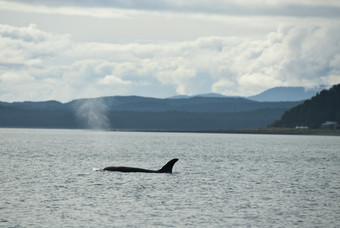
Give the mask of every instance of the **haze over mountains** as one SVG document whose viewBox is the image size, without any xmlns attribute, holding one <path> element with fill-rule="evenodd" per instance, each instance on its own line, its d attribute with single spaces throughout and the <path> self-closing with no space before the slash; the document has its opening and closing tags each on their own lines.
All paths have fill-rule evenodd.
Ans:
<svg viewBox="0 0 340 228">
<path fill-rule="evenodd" d="M 313 88 L 307 89 L 303 87 L 275 87 L 264 91 L 256 95 L 245 97 L 243 98 L 249 99 L 254 101 L 267 102 L 291 101 L 300 101 L 308 99 L 315 95 L 322 90 L 328 87 L 324 86 L 320 86 Z M 202 97 L 233 97 L 231 96 L 225 96 L 220 94 L 214 93 L 208 93 L 206 94 L 199 94 L 194 96 L 190 96 L 182 95 L 171 97 L 172 98 L 177 99 L 181 98 Z"/>
<path fill-rule="evenodd" d="M 257 95 L 251 96 L 247 98 L 253 100 L 258 101 L 300 101 L 308 99 L 314 96 L 319 92 L 322 90 L 328 88 L 325 86 L 318 86 L 320 87 L 310 88 L 312 89 L 307 89 L 303 87 L 277 87 L 270 89 L 267 90 Z"/>
<path fill-rule="evenodd" d="M 57 101 L 29 102 L 0 102 L 0 127 L 25 127 L 48 128 L 85 128 L 104 129 L 149 130 L 225 130 L 245 128 L 264 127 L 276 120 L 280 118 L 285 111 L 303 102 L 299 98 L 311 95 L 306 91 L 294 88 L 275 88 L 253 97 L 255 99 L 273 100 L 266 102 L 261 102 L 239 97 L 227 97 L 217 94 L 204 94 L 191 97 L 179 97 L 162 99 L 133 96 L 119 96 L 84 99 L 79 99 L 65 103 L 61 103 Z M 277 100 L 287 100 L 286 97 L 294 101 L 274 101 Z M 291 91 L 299 91 L 290 95 Z M 282 96 L 274 96 L 275 93 Z"/>
</svg>

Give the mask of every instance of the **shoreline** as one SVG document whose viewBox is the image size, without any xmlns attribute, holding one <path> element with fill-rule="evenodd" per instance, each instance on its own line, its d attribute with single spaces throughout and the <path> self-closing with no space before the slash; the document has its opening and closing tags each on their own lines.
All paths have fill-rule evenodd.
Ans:
<svg viewBox="0 0 340 228">
<path fill-rule="evenodd" d="M 331 136 L 340 136 L 340 129 L 335 130 L 331 129 L 304 129 L 282 128 L 253 128 L 247 129 L 225 130 L 173 130 L 151 129 L 95 129 L 73 128 L 33 128 L 35 127 L 30 128 L 8 127 L 0 127 L 4 129 L 44 129 L 67 130 L 93 130 L 98 131 L 121 132 L 143 132 L 166 133 L 200 133 L 223 134 L 261 134 L 284 135 L 308 135 Z"/>
<path fill-rule="evenodd" d="M 224 134 L 262 134 L 285 135 L 308 135 L 331 136 L 340 136 L 340 130 L 324 129 L 301 129 L 281 128 L 253 128 L 249 129 L 226 130 L 151 130 L 143 129 L 145 130 L 131 129 L 114 129 L 111 131 L 124 132 L 153 132 L 158 133 L 156 132 L 163 133 L 201 133 Z"/>
<path fill-rule="evenodd" d="M 259 128 L 257 129 L 245 129 L 233 130 L 229 131 L 230 133 L 247 134 L 265 134 L 286 135 L 310 135 L 329 136 L 340 136 L 340 130 L 324 129 L 291 129 L 281 128 L 277 129 L 273 128 Z"/>
</svg>

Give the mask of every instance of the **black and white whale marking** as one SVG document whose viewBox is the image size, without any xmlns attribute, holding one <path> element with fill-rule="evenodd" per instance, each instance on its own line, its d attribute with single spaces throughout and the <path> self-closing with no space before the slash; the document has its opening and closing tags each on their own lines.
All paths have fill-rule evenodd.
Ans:
<svg viewBox="0 0 340 228">
<path fill-rule="evenodd" d="M 102 170 L 107 171 L 125 172 L 136 172 L 153 173 L 172 173 L 172 171 L 174 164 L 179 160 L 176 158 L 171 160 L 160 169 L 158 170 L 151 170 L 139 168 L 131 167 L 121 167 L 123 166 L 117 167 L 114 166 L 106 167 Z"/>
</svg>

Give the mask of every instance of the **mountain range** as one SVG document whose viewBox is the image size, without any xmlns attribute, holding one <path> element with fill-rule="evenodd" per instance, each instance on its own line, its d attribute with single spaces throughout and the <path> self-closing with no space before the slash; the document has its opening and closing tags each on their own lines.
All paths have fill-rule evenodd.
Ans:
<svg viewBox="0 0 340 228">
<path fill-rule="evenodd" d="M 322 85 L 317 87 L 307 89 L 303 87 L 275 87 L 264 91 L 256 95 L 245 97 L 244 98 L 255 101 L 264 102 L 269 102 L 292 101 L 300 101 L 308 99 L 314 96 L 319 92 L 322 90 L 327 88 L 327 86 Z M 170 98 L 177 99 L 197 97 L 229 97 L 231 96 L 226 96 L 216 93 L 208 93 L 206 94 L 200 94 L 192 96 L 182 95 L 175 96 Z"/>
<path fill-rule="evenodd" d="M 0 102 L 0 127 L 57 128 L 80 128 L 142 130 L 225 130 L 260 127 L 264 127 L 281 117 L 284 112 L 295 106 L 302 103 L 304 101 L 278 101 L 262 102 L 240 97 L 227 97 L 217 94 L 204 94 L 190 97 L 175 97 L 162 99 L 134 96 L 116 96 L 73 100 L 72 102 L 63 103 L 56 101 L 28 102 Z M 266 96 L 273 97 L 272 93 L 276 91 L 282 91 L 282 89 L 275 89 L 260 95 L 252 99 L 264 98 Z M 276 99 L 284 100 L 285 96 Z M 295 99 L 300 98 L 295 93 Z M 285 91 L 293 91 L 289 89 Z"/>
<path fill-rule="evenodd" d="M 257 95 L 246 97 L 249 99 L 257 101 L 300 101 L 309 99 L 314 96 L 319 92 L 322 90 L 327 88 L 327 87 L 323 85 L 318 87 L 307 89 L 303 87 L 277 87 L 269 89 Z"/>
</svg>

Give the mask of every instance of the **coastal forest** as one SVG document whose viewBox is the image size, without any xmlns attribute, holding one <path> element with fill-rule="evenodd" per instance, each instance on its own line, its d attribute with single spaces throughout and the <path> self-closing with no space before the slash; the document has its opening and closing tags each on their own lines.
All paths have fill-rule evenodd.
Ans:
<svg viewBox="0 0 340 228">
<path fill-rule="evenodd" d="M 272 123 L 269 127 L 278 127 L 293 128 L 297 126 L 305 126 L 313 129 L 320 128 L 322 124 L 327 121 L 331 121 L 335 122 L 340 123 L 340 83 L 327 90 L 323 90 L 310 99 L 306 100 L 301 104 L 286 111 L 284 113 L 280 119 Z"/>
</svg>

